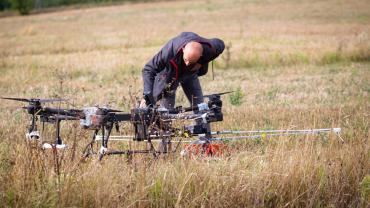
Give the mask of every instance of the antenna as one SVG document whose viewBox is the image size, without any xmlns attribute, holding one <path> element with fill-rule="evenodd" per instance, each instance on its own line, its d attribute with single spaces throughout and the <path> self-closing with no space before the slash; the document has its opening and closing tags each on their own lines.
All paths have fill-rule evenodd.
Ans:
<svg viewBox="0 0 370 208">
<path fill-rule="evenodd" d="M 213 61 L 211 62 L 212 68 L 212 79 L 214 82 L 214 76 L 215 78 L 214 73 L 214 66 Z"/>
</svg>

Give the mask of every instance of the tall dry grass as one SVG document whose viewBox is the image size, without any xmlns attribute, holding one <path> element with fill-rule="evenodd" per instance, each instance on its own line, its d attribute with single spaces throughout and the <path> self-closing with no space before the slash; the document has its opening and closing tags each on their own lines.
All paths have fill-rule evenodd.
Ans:
<svg viewBox="0 0 370 208">
<path fill-rule="evenodd" d="M 80 107 L 98 104 L 126 110 L 130 109 L 130 94 L 141 96 L 141 68 L 165 41 L 183 31 L 194 31 L 207 37 L 221 37 L 230 48 L 215 62 L 216 74 L 214 82 L 209 74 L 200 80 L 206 93 L 240 89 L 245 93 L 242 106 L 231 106 L 228 96 L 224 98 L 224 122 L 215 124 L 213 129 L 292 129 L 334 127 L 341 127 L 344 144 L 335 136 L 293 136 L 228 143 L 232 155 L 222 158 L 191 159 L 174 156 L 154 160 L 151 156 L 137 156 L 130 162 L 123 156 L 105 158 L 102 163 L 93 158 L 79 163 L 82 149 L 89 140 L 90 133 L 80 129 L 75 122 L 62 123 L 62 137 L 71 147 L 76 140 L 76 146 L 58 154 L 31 148 L 25 141 L 24 135 L 28 117 L 18 104 L 10 101 L 0 102 L 0 206 L 5 207 L 181 207 L 368 207 L 370 199 L 369 96 L 370 75 L 369 70 L 369 7 L 366 1 L 289 1 L 184 1 L 137 4 L 63 11 L 24 17 L 0 18 L 0 95 L 20 97 L 69 97 L 71 102 L 64 107 Z M 53 126 L 47 126 L 44 139 L 53 140 Z M 178 91 L 178 104 L 187 105 L 183 92 Z M 112 147 L 123 148 L 128 144 L 112 143 Z M 121 133 L 129 133 L 129 128 L 125 125 Z"/>
</svg>

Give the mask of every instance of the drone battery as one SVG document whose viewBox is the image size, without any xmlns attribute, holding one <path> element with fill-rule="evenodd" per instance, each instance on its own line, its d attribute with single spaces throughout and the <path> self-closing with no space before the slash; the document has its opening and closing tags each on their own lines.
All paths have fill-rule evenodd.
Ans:
<svg viewBox="0 0 370 208">
<path fill-rule="evenodd" d="M 132 122 L 134 126 L 135 134 L 134 140 L 137 141 L 142 141 L 147 139 L 148 137 L 147 127 L 148 127 L 150 120 L 150 110 L 147 108 L 135 108 L 137 109 L 132 109 Z"/>
<path fill-rule="evenodd" d="M 207 133 L 207 128 L 203 126 L 205 125 L 202 124 L 200 125 L 195 125 L 193 130 L 193 134 L 203 134 Z"/>
<path fill-rule="evenodd" d="M 207 120 L 207 122 L 214 122 L 223 121 L 223 116 L 222 112 L 218 112 L 215 108 L 212 113 L 208 115 Z"/>
<path fill-rule="evenodd" d="M 211 96 L 208 102 L 208 106 L 212 109 L 212 114 L 209 119 L 209 122 L 212 122 L 223 121 L 223 115 L 221 110 L 222 108 L 222 100 L 221 100 L 219 95 L 214 95 L 216 96 Z"/>
</svg>

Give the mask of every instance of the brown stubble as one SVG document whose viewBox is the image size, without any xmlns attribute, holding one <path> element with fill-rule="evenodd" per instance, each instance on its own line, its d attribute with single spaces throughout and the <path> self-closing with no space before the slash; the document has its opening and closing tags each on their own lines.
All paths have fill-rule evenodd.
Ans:
<svg viewBox="0 0 370 208">
<path fill-rule="evenodd" d="M 137 156 L 129 163 L 124 156 L 104 158 L 101 163 L 94 157 L 80 161 L 81 152 L 92 134 L 74 127 L 78 122 L 62 122 L 62 138 L 70 145 L 77 139 L 75 157 L 72 161 L 72 150 L 57 153 L 60 159 L 59 176 L 55 172 L 55 162 L 52 152 L 32 149 L 25 142 L 24 133 L 28 120 L 19 103 L 1 100 L 0 111 L 3 118 L 0 122 L 0 206 L 28 206 L 139 207 L 148 206 L 159 207 L 168 206 L 191 207 L 197 206 L 218 207 L 254 206 L 259 207 L 307 207 L 318 206 L 351 207 L 368 207 L 368 192 L 360 185 L 369 180 L 369 82 L 369 7 L 367 1 L 277 1 L 259 2 L 218 0 L 214 1 L 186 1 L 143 3 L 60 11 L 23 17 L 0 18 L 0 95 L 20 97 L 68 97 L 70 103 L 63 107 L 105 105 L 128 111 L 131 105 L 129 92 L 140 98 L 142 88 L 141 69 L 148 59 L 169 39 L 183 31 L 193 31 L 207 37 L 220 37 L 230 46 L 230 58 L 227 69 L 224 57 L 215 61 L 216 73 L 214 82 L 209 74 L 200 79 L 205 93 L 233 90 L 239 87 L 245 94 L 242 106 L 232 106 L 227 95 L 224 99 L 224 121 L 215 125 L 215 129 L 291 129 L 341 127 L 344 144 L 335 136 L 291 136 L 229 143 L 232 154 L 224 158 L 186 159 L 177 157 L 154 160 L 149 156 Z M 48 126 L 44 138 L 53 141 L 54 129 Z M 180 89 L 178 95 L 178 104 L 188 105 Z M 113 147 L 127 147 L 126 144 L 111 143 Z M 129 127 L 123 126 L 121 131 L 130 133 Z M 132 147 L 138 148 L 143 146 L 132 143 Z"/>
</svg>

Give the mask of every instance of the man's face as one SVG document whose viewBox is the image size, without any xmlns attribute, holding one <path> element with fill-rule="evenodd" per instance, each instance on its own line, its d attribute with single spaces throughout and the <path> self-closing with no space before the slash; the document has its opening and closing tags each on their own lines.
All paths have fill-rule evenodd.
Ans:
<svg viewBox="0 0 370 208">
<path fill-rule="evenodd" d="M 195 48 L 188 44 L 183 48 L 183 59 L 186 66 L 190 66 L 196 64 L 199 59 L 201 55 L 201 52 Z"/>
<path fill-rule="evenodd" d="M 196 63 L 196 61 L 192 60 L 190 59 L 192 58 L 190 58 L 184 54 L 183 59 L 186 66 L 188 66 L 192 65 Z"/>
</svg>

